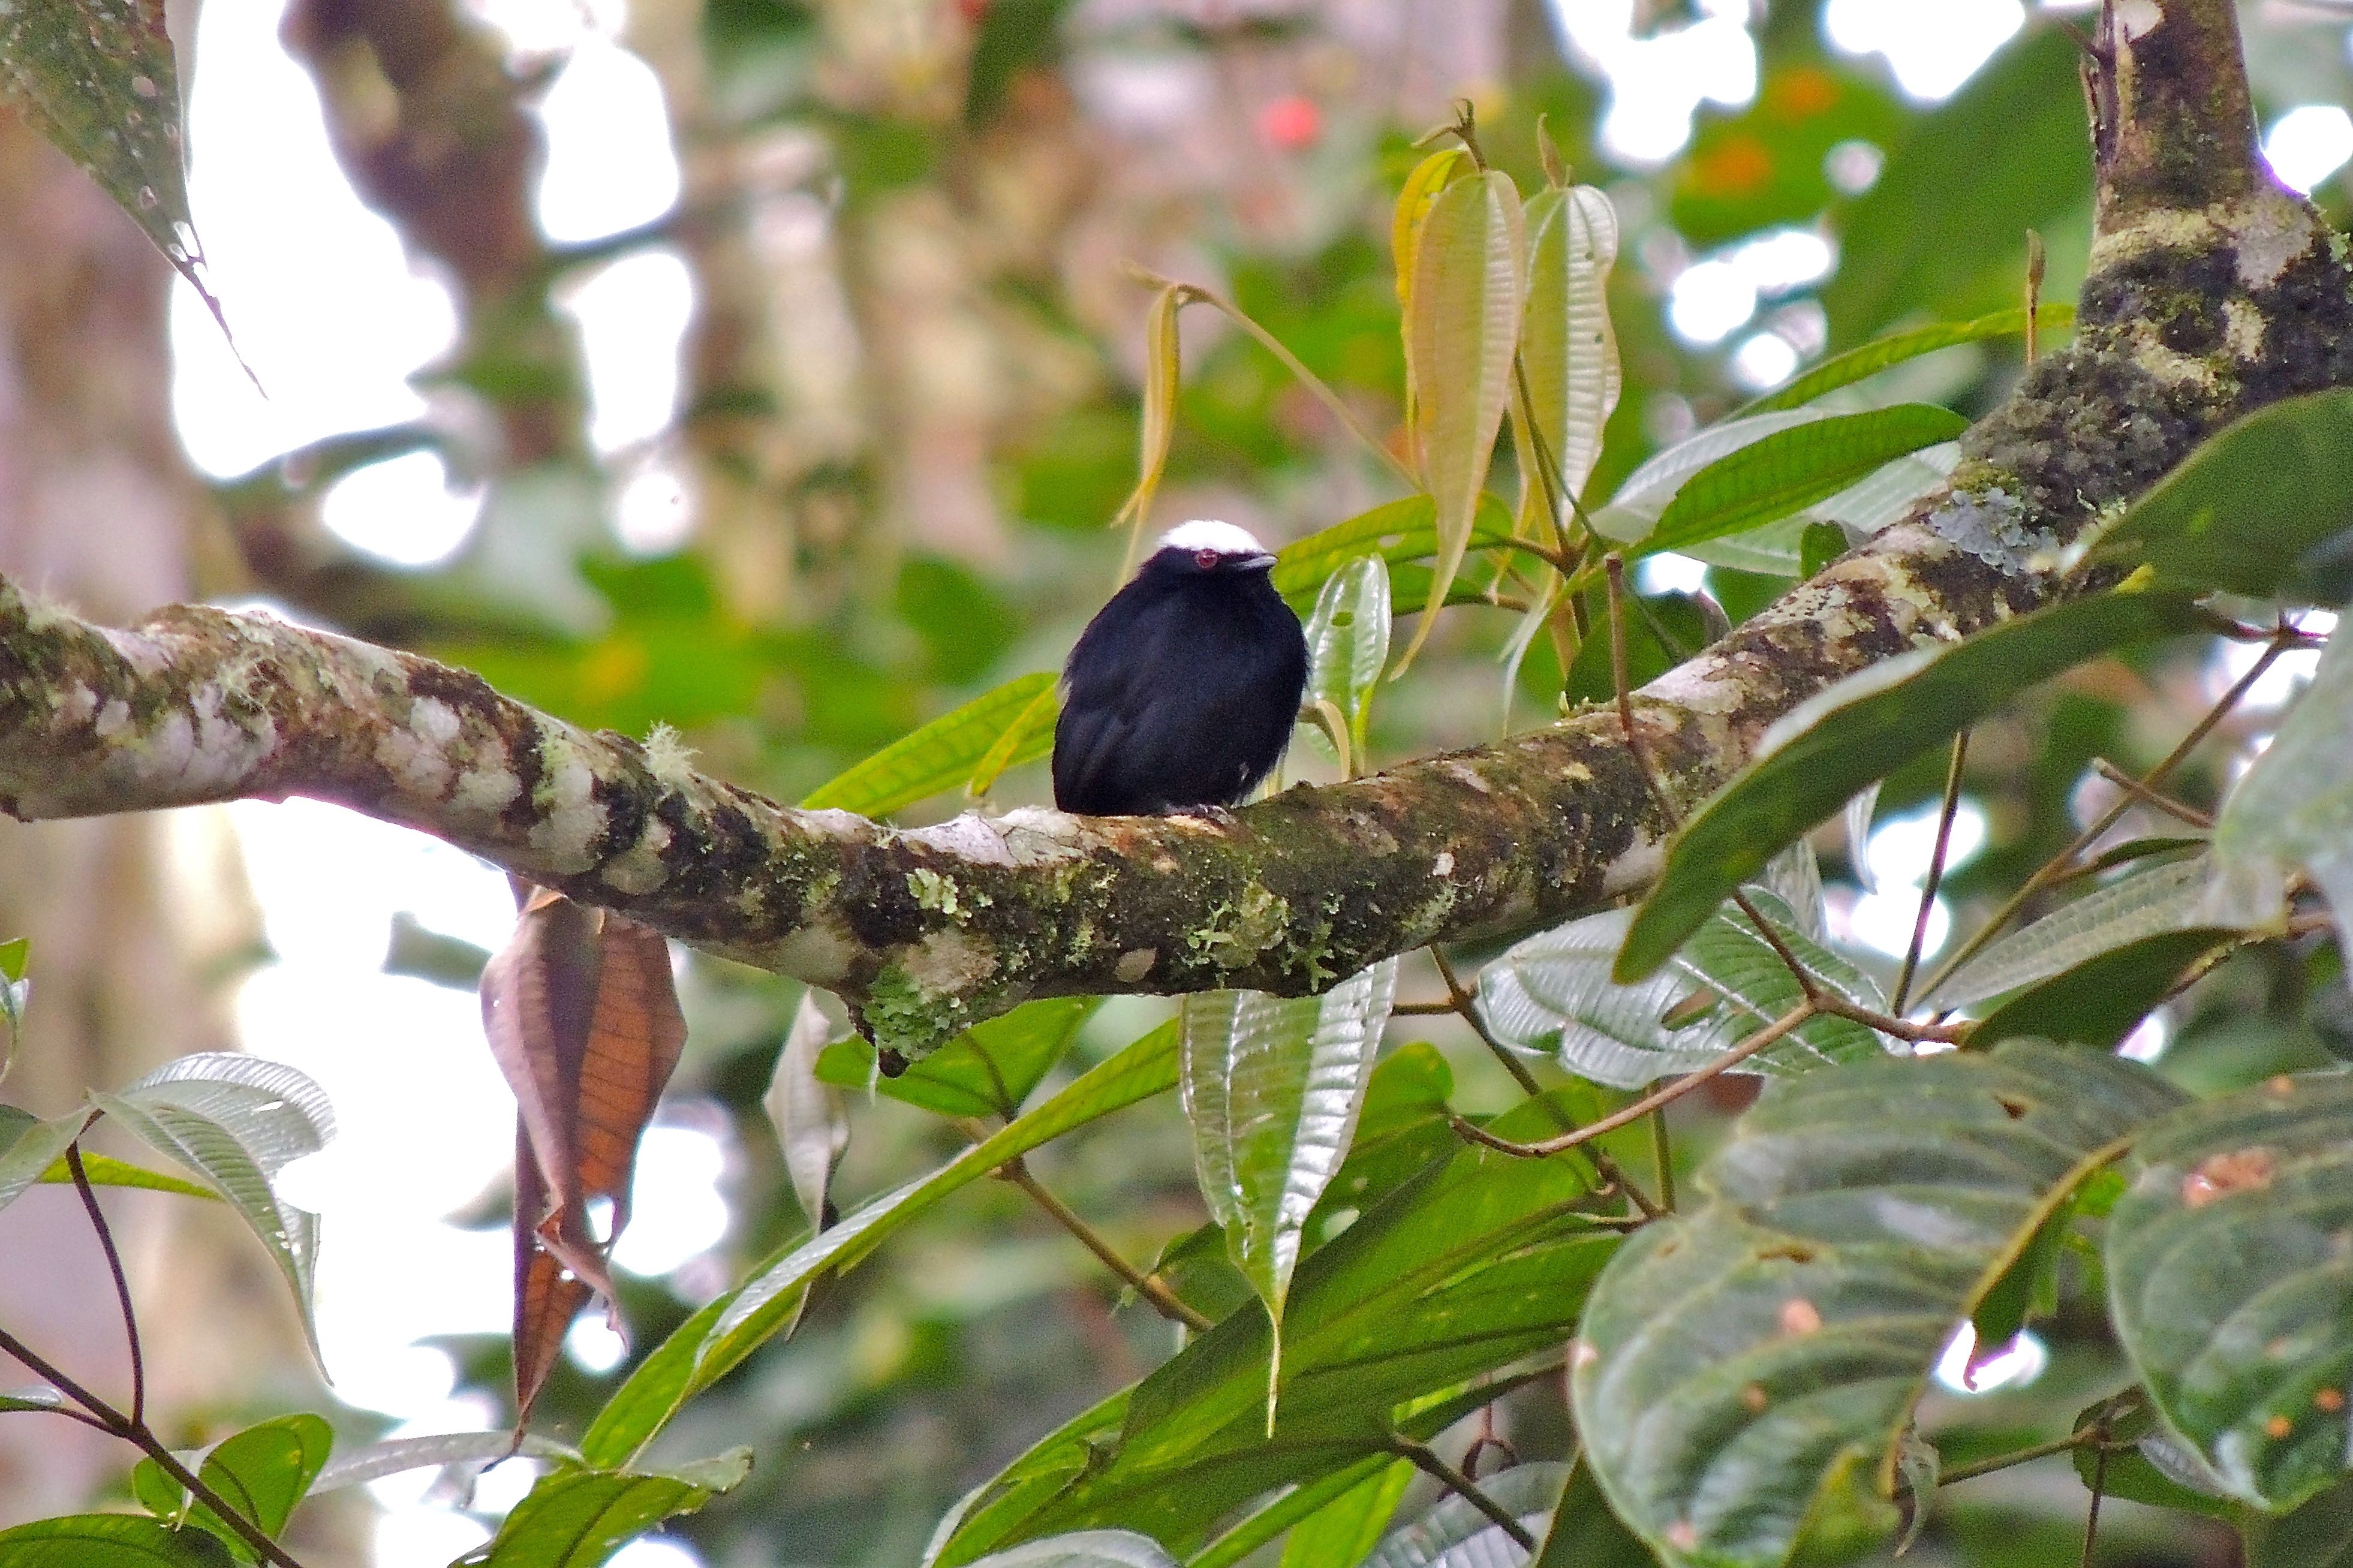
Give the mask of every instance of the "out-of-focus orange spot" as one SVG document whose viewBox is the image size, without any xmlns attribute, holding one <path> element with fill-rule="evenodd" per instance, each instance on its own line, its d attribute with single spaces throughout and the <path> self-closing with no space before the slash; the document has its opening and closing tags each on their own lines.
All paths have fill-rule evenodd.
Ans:
<svg viewBox="0 0 2353 1568">
<path fill-rule="evenodd" d="M 1697 194 L 1714 197 L 1737 197 L 1752 195 L 1764 188 L 1772 179 L 1774 165 L 1772 152 L 1760 139 L 1745 133 L 1734 135 L 1695 155 L 1690 166 L 1691 182 Z"/>
<path fill-rule="evenodd" d="M 2259 1145 L 2210 1156 L 2184 1177 L 2181 1184 L 2181 1199 L 2188 1207 L 2200 1208 L 2232 1193 L 2267 1188 L 2274 1176 L 2276 1162 L 2270 1150 Z"/>
<path fill-rule="evenodd" d="M 1263 107 L 1258 115 L 1258 129 L 1263 140 L 1280 150 L 1295 151 L 1311 146 L 1321 137 L 1322 113 L 1314 102 L 1303 97 L 1291 96 L 1273 100 Z"/>
<path fill-rule="evenodd" d="M 580 682 L 584 697 L 596 700 L 609 700 L 641 691 L 649 669 L 649 658 L 643 645 L 633 641 L 610 641 L 588 652 L 580 665 Z"/>
<path fill-rule="evenodd" d="M 1777 75 L 1765 86 L 1764 107 L 1770 115 L 1786 122 L 1811 118 L 1829 111 L 1840 102 L 1843 91 L 1835 77 L 1817 67 L 1796 67 Z"/>
</svg>

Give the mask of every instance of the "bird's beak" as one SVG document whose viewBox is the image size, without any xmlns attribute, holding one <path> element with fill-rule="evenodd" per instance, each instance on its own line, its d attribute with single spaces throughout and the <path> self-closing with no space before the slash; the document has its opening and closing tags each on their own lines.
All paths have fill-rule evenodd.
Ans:
<svg viewBox="0 0 2353 1568">
<path fill-rule="evenodd" d="M 1262 552 L 1241 557 L 1235 564 L 1240 569 L 1250 571 L 1269 570 L 1276 563 L 1277 558 L 1274 554 Z"/>
</svg>

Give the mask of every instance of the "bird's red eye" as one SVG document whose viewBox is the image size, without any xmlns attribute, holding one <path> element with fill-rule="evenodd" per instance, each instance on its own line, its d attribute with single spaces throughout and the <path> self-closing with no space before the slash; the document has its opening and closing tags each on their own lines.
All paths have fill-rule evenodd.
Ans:
<svg viewBox="0 0 2353 1568">
<path fill-rule="evenodd" d="M 1216 550 L 1202 549 L 1195 551 L 1194 557 L 1197 566 L 1200 569 L 1206 571 L 1214 569 L 1219 564 L 1219 555 Z"/>
</svg>

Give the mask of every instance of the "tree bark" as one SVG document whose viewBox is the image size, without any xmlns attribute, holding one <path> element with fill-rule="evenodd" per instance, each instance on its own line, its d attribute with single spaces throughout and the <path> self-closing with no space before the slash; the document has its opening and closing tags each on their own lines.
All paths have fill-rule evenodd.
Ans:
<svg viewBox="0 0 2353 1568">
<path fill-rule="evenodd" d="M 1330 788 L 1296 788 L 1223 819 L 1083 819 L 1036 811 L 902 832 L 841 813 L 795 811 L 692 772 L 672 743 L 586 733 L 505 699 L 464 671 L 257 617 L 173 607 L 127 634 L 100 629 L 0 586 L 0 805 L 26 818 L 119 812 L 242 796 L 315 795 L 432 832 L 581 900 L 617 909 L 690 942 L 840 992 L 883 1047 L 918 1056 L 969 1024 L 1033 995 L 1241 987 L 1293 994 L 1319 989 L 1379 958 L 1433 942 L 1504 937 L 1587 912 L 1653 875 L 1670 822 L 1612 710 L 1586 711 L 1542 731 Z M 2146 488 L 2228 420 L 2284 395 L 2353 382 L 2353 279 L 2318 214 L 2274 182 L 2257 156 L 2232 0 L 2137 0 L 2105 19 L 2093 77 L 2100 216 L 2074 342 L 2035 365 L 2010 401 L 1968 431 L 1952 479 L 1899 522 L 1633 699 L 1642 748 L 1678 812 L 1718 787 L 1750 756 L 1768 726 L 1803 700 L 1898 651 L 1961 637 L 2044 602 L 2054 587 L 2032 563 Z"/>
</svg>

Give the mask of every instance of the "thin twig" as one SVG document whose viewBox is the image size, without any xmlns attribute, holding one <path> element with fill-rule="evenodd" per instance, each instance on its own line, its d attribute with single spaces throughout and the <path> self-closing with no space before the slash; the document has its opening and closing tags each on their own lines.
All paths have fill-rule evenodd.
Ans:
<svg viewBox="0 0 2353 1568">
<path fill-rule="evenodd" d="M 2089 1443 L 2104 1440 L 2100 1427 L 2095 1426 L 2082 1428 L 2063 1437 L 2053 1439 L 1965 1465 L 1943 1469 L 1938 1478 L 1939 1487 L 1974 1479 L 2085 1446 Z"/>
<path fill-rule="evenodd" d="M 1945 981 L 1984 948 L 2031 899 L 2054 882 L 2072 864 L 2077 855 L 2099 838 L 2136 803 L 2128 795 L 2113 804 L 2014 891 L 1971 937 L 1943 961 L 1919 990 L 1922 997 L 1931 997 Z M 2140 782 L 2151 790 L 2159 785 L 2229 714 L 2275 660 L 2294 644 L 2295 629 L 2282 625 L 2255 663 Z"/>
<path fill-rule="evenodd" d="M 130 1419 L 140 1426 L 144 1424 L 145 1380 L 142 1345 L 127 1277 L 115 1242 L 87 1173 L 78 1137 L 66 1147 L 65 1161 L 100 1246 L 111 1277 L 127 1340 L 132 1389 Z"/>
<path fill-rule="evenodd" d="M 1394 1433 L 1388 1445 L 1388 1448 L 1467 1501 L 1504 1531 L 1525 1550 L 1533 1553 L 1538 1545 L 1535 1538 L 1515 1518 L 1461 1471 L 1449 1465 L 1427 1445 Z"/>
<path fill-rule="evenodd" d="M 1968 743 L 1968 732 L 1965 729 L 1952 742 L 1930 866 L 1922 887 L 1914 925 L 1890 1003 L 1890 1011 L 1900 1016 L 1904 1012 L 1925 946 L 1926 938 L 1947 864 L 1952 827 L 1957 814 Z"/>
<path fill-rule="evenodd" d="M 4 1329 L 0 1329 L 0 1351 L 18 1361 L 69 1398 L 84 1406 L 101 1429 L 137 1447 L 196 1501 L 210 1510 L 276 1568 L 302 1568 L 301 1564 L 183 1463 L 142 1422 L 136 1422 L 66 1375 Z"/>
<path fill-rule="evenodd" d="M 2211 830 L 2216 823 L 2211 815 L 2154 789 L 2104 758 L 2094 758 L 2092 764 L 2094 771 L 2151 808 L 2201 830 Z"/>
<path fill-rule="evenodd" d="M 2094 1552 L 2105 1483 L 2105 1475 L 2110 1449 L 2104 1441 L 2094 1451 L 2094 1472 L 2090 1486 L 2091 1495 L 2080 1562 L 2080 1568 L 2090 1568 Z"/>
<path fill-rule="evenodd" d="M 1776 1043 L 1820 1011 L 1815 1003 L 1808 1000 L 1724 1053 L 1704 1067 L 1601 1119 L 1552 1140 L 1523 1144 L 1502 1139 L 1458 1116 L 1451 1119 L 1457 1133 L 1470 1141 L 1522 1158 L 1540 1158 L 1564 1152 L 1626 1125 L 1674 1100 Z"/>
<path fill-rule="evenodd" d="M 1181 1300 L 1161 1281 L 1131 1265 L 1090 1225 L 1036 1180 L 1018 1158 L 999 1168 L 997 1173 L 1029 1195 L 1039 1207 L 1085 1246 L 1101 1262 L 1165 1316 L 1197 1332 L 1214 1327 L 1214 1321 Z"/>
<path fill-rule="evenodd" d="M 1653 1109 L 1650 1117 L 1655 1182 L 1662 1206 L 1672 1213 L 1677 1206 L 1672 1147 L 1665 1117 L 1666 1109 L 1663 1105 Z"/>
</svg>

